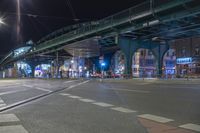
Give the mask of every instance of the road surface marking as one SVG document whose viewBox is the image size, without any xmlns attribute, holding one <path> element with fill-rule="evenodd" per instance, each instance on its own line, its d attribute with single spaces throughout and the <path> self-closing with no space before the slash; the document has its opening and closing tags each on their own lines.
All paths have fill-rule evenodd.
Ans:
<svg viewBox="0 0 200 133">
<path fill-rule="evenodd" d="M 65 96 L 70 96 L 70 94 L 64 93 L 60 93 L 60 95 Z"/>
<path fill-rule="evenodd" d="M 71 95 L 68 97 L 76 99 L 80 99 L 82 97 L 76 96 Z"/>
<path fill-rule="evenodd" d="M 75 85 L 70 86 L 65 89 L 68 90 L 69 90 L 73 88 L 81 85 L 86 83 L 90 81 L 91 80 L 87 80 L 87 81 L 82 82 Z"/>
<path fill-rule="evenodd" d="M 171 121 L 175 121 L 174 120 L 163 117 L 149 114 L 144 114 L 142 115 L 138 115 L 138 117 L 150 120 L 162 123 L 166 123 Z"/>
<path fill-rule="evenodd" d="M 4 102 L 0 97 L 0 104 L 4 103 Z"/>
<path fill-rule="evenodd" d="M 114 106 L 114 105 L 101 102 L 94 102 L 96 103 L 91 103 L 93 104 L 104 107 L 109 107 Z"/>
<path fill-rule="evenodd" d="M 4 104 L 3 102 L 1 105 L 0 103 L 0 107 L 6 106 L 5 102 Z"/>
<path fill-rule="evenodd" d="M 25 87 L 32 88 L 33 88 L 33 86 L 24 84 L 23 86 Z"/>
<path fill-rule="evenodd" d="M 38 87 L 34 87 L 33 89 L 35 89 L 48 92 L 53 92 L 51 91 L 50 90 Z"/>
<path fill-rule="evenodd" d="M 120 89 L 110 88 L 110 90 L 123 91 L 135 92 L 140 93 L 150 93 L 150 91 L 138 90 L 124 89 Z"/>
<path fill-rule="evenodd" d="M 67 88 L 70 89 L 75 87 L 79 85 L 73 85 Z"/>
<path fill-rule="evenodd" d="M 180 127 L 186 129 L 190 129 L 191 130 L 200 132 L 200 125 L 188 123 L 189 124 L 185 124 L 178 127 Z"/>
<path fill-rule="evenodd" d="M 0 98 L 0 107 L 2 107 L 6 106 L 5 102 Z"/>
<path fill-rule="evenodd" d="M 38 87 L 30 86 L 32 85 L 26 85 L 26 84 L 22 86 L 26 87 L 31 88 L 39 90 L 49 92 L 53 92 L 51 91 L 50 90 Z"/>
<path fill-rule="evenodd" d="M 2 95 L 5 95 L 15 93 L 23 91 L 26 91 L 26 89 L 22 89 L 22 90 L 11 91 L 0 93 L 0 97 Z"/>
<path fill-rule="evenodd" d="M 12 104 L 6 105 L 8 106 L 2 107 L 0 108 L 0 112 L 11 109 L 17 108 L 23 106 L 28 103 L 34 100 L 34 101 L 44 97 L 48 95 L 50 93 L 44 93 L 42 94 L 41 94 L 37 96 L 26 99 Z"/>
<path fill-rule="evenodd" d="M 14 122 L 21 121 L 13 114 L 0 114 L 0 123 L 7 122 Z"/>
<path fill-rule="evenodd" d="M 63 82 L 66 83 L 64 84 L 74 82 L 78 80 L 73 80 L 71 81 L 67 81 Z"/>
<path fill-rule="evenodd" d="M 0 133 L 28 133 L 28 132 L 23 126 L 19 125 L 15 125 L 13 126 L 0 126 Z"/>
<path fill-rule="evenodd" d="M 110 109 L 114 110 L 125 113 L 129 113 L 138 112 L 136 111 L 125 108 L 121 107 L 114 107 L 116 108 L 112 108 Z"/>
<path fill-rule="evenodd" d="M 86 102 L 91 103 L 96 101 L 89 99 L 88 99 L 78 99 L 83 102 Z"/>
</svg>

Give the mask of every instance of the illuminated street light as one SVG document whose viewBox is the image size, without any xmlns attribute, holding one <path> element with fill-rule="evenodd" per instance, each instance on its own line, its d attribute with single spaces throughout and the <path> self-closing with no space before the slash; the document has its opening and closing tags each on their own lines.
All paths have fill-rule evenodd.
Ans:
<svg viewBox="0 0 200 133">
<path fill-rule="evenodd" d="M 102 63 L 101 64 L 102 67 L 106 65 L 104 62 Z"/>
<path fill-rule="evenodd" d="M 0 18 L 0 25 L 2 24 L 6 24 L 3 22 L 3 18 Z"/>
</svg>

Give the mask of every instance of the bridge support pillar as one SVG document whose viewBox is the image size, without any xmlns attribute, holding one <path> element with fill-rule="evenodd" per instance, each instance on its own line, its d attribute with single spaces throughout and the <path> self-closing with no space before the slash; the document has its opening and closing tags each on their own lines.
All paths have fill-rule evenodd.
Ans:
<svg viewBox="0 0 200 133">
<path fill-rule="evenodd" d="M 118 41 L 118 45 L 124 54 L 125 56 L 125 74 L 130 75 L 132 75 L 132 59 L 133 55 L 137 50 L 141 48 L 148 49 L 152 51 L 156 59 L 157 75 L 159 77 L 161 77 L 162 73 L 163 59 L 163 57 L 165 53 L 169 48 L 169 44 L 168 43 L 162 44 L 157 42 L 149 41 L 145 41 L 137 39 L 135 40 L 132 39 L 127 37 L 117 37 Z"/>
<path fill-rule="evenodd" d="M 167 43 L 165 44 L 157 44 L 157 46 L 153 48 L 152 49 L 153 52 L 156 58 L 157 73 L 157 77 L 160 77 L 158 78 L 162 77 L 163 72 L 162 67 L 163 69 L 163 59 L 164 55 L 169 49 L 169 44 Z"/>
<path fill-rule="evenodd" d="M 36 63 L 33 62 L 29 63 L 29 64 L 31 68 L 31 76 L 30 74 L 31 78 L 33 78 L 35 77 L 35 69 L 37 65 Z"/>
<path fill-rule="evenodd" d="M 125 57 L 125 69 L 124 74 L 128 76 L 132 76 L 132 58 L 134 51 L 135 53 L 136 48 L 134 44 L 134 41 L 131 39 L 124 37 L 120 37 L 118 41 L 118 45 L 123 53 L 124 53 Z"/>
</svg>

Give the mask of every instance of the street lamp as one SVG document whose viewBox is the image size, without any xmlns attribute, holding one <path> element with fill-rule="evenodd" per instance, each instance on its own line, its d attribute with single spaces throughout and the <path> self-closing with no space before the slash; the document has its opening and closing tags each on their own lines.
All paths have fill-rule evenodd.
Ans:
<svg viewBox="0 0 200 133">
<path fill-rule="evenodd" d="M 0 25 L 3 24 L 5 24 L 2 17 L 1 19 L 0 17 Z"/>
</svg>

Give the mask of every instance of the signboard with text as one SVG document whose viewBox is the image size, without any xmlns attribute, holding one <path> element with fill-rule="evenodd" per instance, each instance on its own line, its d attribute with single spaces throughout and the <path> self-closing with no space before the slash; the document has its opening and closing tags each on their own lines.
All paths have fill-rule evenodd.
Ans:
<svg viewBox="0 0 200 133">
<path fill-rule="evenodd" d="M 192 58 L 191 57 L 187 57 L 185 58 L 177 58 L 176 62 L 178 63 L 176 64 L 188 64 L 192 63 Z"/>
</svg>

